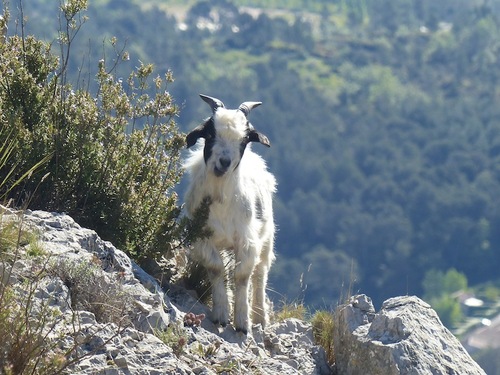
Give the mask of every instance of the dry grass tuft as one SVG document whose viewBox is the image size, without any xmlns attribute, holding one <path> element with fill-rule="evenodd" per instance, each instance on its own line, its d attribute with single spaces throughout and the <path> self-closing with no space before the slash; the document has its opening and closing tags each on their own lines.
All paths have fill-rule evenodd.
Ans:
<svg viewBox="0 0 500 375">
<path fill-rule="evenodd" d="M 312 318 L 313 336 L 316 344 L 319 345 L 325 349 L 328 363 L 332 365 L 335 361 L 334 352 L 334 341 L 333 337 L 334 331 L 334 314 L 335 313 L 323 310 L 321 311 L 316 311 Z"/>
</svg>

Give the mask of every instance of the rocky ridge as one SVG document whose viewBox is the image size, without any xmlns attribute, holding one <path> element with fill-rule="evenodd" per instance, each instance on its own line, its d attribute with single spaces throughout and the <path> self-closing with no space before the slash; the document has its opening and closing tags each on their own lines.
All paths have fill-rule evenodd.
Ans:
<svg viewBox="0 0 500 375">
<path fill-rule="evenodd" d="M 1 224 L 13 219 L 39 233 L 41 246 L 48 254 L 52 270 L 38 282 L 34 295 L 40 304 L 56 312 L 57 320 L 49 332 L 63 352 L 73 348 L 72 356 L 75 360 L 66 372 L 73 374 L 317 374 L 484 374 L 452 334 L 443 327 L 436 314 L 427 304 L 415 297 L 397 297 L 386 302 L 378 314 L 367 296 L 356 296 L 336 311 L 335 349 L 336 363 L 333 367 L 327 361 L 325 351 L 314 343 L 311 324 L 295 319 L 290 319 L 272 324 L 265 330 L 256 325 L 248 337 L 236 332 L 229 326 L 223 329 L 212 324 L 209 319 L 203 319 L 209 312 L 208 308 L 200 303 L 186 290 L 173 286 L 165 293 L 157 281 L 145 272 L 125 254 L 110 243 L 100 239 L 94 231 L 80 227 L 68 215 L 38 211 L 16 212 L 2 207 Z M 5 284 L 18 285 L 36 268 L 37 258 L 21 257 L 9 263 L 1 263 L 0 280 Z M 87 305 L 81 302 L 87 300 L 95 302 Z"/>
<path fill-rule="evenodd" d="M 39 233 L 41 247 L 49 253 L 49 262 L 55 262 L 55 275 L 48 275 L 37 284 L 36 297 L 48 304 L 61 317 L 51 335 L 59 339 L 61 331 L 67 335 L 61 339 L 60 345 L 63 351 L 76 346 L 73 356 L 80 359 L 68 369 L 70 374 L 200 374 L 234 373 L 287 374 L 327 374 L 332 371 L 326 360 L 324 350 L 313 343 L 311 325 L 300 320 L 290 319 L 273 325 L 264 331 L 259 326 L 253 328 L 253 334 L 247 337 L 229 327 L 222 329 L 212 324 L 209 319 L 202 319 L 199 326 L 185 326 L 185 316 L 189 313 L 202 316 L 208 314 L 208 308 L 200 303 L 182 288 L 174 288 L 165 294 L 155 279 L 146 273 L 125 254 L 110 243 L 100 239 L 94 231 L 80 227 L 68 215 L 36 211 L 16 212 L 3 209 L 2 222 L 23 219 L 23 225 Z M 85 273 L 92 273 L 92 279 L 87 286 L 94 302 L 102 298 L 107 309 L 119 309 L 126 313 L 127 319 L 111 319 L 101 312 L 86 311 L 72 299 L 84 297 L 74 294 L 76 280 L 68 282 L 67 274 L 72 272 L 85 278 Z M 14 262 L 9 270 L 0 274 L 9 276 L 5 283 L 20 284 L 33 271 L 37 258 L 21 258 Z M 95 273 L 95 265 L 99 266 L 101 272 Z"/>
</svg>

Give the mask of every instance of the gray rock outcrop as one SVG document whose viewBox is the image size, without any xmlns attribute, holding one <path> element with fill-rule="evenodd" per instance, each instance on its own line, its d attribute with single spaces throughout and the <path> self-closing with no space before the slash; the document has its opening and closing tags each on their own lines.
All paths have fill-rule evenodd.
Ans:
<svg viewBox="0 0 500 375">
<path fill-rule="evenodd" d="M 485 373 L 473 360 L 453 334 L 443 326 L 434 310 L 426 303 L 415 296 L 395 297 L 384 302 L 380 311 L 376 313 L 371 300 L 366 295 L 358 295 L 351 298 L 349 303 L 338 307 L 335 316 L 335 330 L 334 334 L 336 366 L 338 374 L 353 375 L 357 374 L 386 375 L 406 374 L 416 375 L 433 374 L 480 375 Z"/>
<path fill-rule="evenodd" d="M 254 325 L 252 334 L 245 336 L 228 326 L 223 329 L 202 318 L 210 311 L 186 290 L 172 285 L 166 293 L 156 280 L 145 272 L 124 253 L 99 237 L 94 231 L 80 227 L 68 215 L 38 211 L 15 212 L 0 206 L 0 222 L 17 221 L 39 235 L 38 246 L 46 252 L 46 256 L 29 256 L 31 243 L 23 243 L 19 251 L 25 253 L 0 263 L 0 283 L 13 286 L 21 296 L 27 280 L 36 280 L 31 274 L 36 270 L 38 277 L 31 302 L 35 309 L 54 317 L 46 334 L 57 343 L 56 351 L 70 354 L 71 362 L 66 374 L 135 374 L 139 375 L 168 374 L 273 374 L 288 375 L 303 374 L 320 375 L 462 374 L 484 374 L 453 335 L 443 326 L 430 306 L 416 297 L 399 297 L 387 300 L 377 314 L 370 299 L 364 295 L 356 296 L 336 310 L 334 341 L 336 365 L 328 365 L 324 349 L 314 344 L 312 325 L 296 318 L 274 323 L 264 330 Z M 190 313 L 200 317 L 198 324 L 185 324 Z"/>
<path fill-rule="evenodd" d="M 244 374 L 251 373 L 293 375 L 300 374 L 322 375 L 331 373 L 324 350 L 314 344 L 311 324 L 291 318 L 274 324 L 263 331 L 260 326 L 254 326 L 252 335 L 245 336 L 229 327 L 223 329 L 212 324 L 209 319 L 202 319 L 200 327 L 184 325 L 186 313 L 207 314 L 209 310 L 184 289 L 172 286 L 168 293 L 163 292 L 157 281 L 146 273 L 125 254 L 110 243 L 102 240 L 93 230 L 82 228 L 68 215 L 38 211 L 17 212 L 0 207 L 1 222 L 17 221 L 39 235 L 38 246 L 48 253 L 48 259 L 20 255 L 11 263 L 1 261 L 0 281 L 22 288 L 22 280 L 32 277 L 28 274 L 35 268 L 47 267 L 46 276 L 36 282 L 35 303 L 55 317 L 48 335 L 58 341 L 58 351 L 70 352 L 73 362 L 66 372 L 72 374 L 131 374 L 135 375 L 172 374 Z M 96 309 L 92 311 L 76 300 L 90 301 Z M 29 248 L 20 249 L 29 254 Z M 117 309 L 119 314 L 110 314 Z"/>
</svg>

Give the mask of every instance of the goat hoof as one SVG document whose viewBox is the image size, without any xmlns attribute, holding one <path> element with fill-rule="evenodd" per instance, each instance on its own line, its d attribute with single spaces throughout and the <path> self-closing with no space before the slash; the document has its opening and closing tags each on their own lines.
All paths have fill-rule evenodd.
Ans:
<svg viewBox="0 0 500 375">
<path fill-rule="evenodd" d="M 249 334 L 248 333 L 247 329 L 237 327 L 236 329 L 235 327 L 236 332 L 241 333 L 245 335 Z"/>
<path fill-rule="evenodd" d="M 228 323 L 229 322 L 223 321 L 215 320 L 212 322 L 216 325 L 220 325 L 222 327 L 226 327 Z"/>
</svg>

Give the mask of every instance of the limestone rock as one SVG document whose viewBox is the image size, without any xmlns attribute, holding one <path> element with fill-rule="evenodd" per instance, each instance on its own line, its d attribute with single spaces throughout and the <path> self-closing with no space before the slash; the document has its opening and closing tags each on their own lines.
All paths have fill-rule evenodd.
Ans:
<svg viewBox="0 0 500 375">
<path fill-rule="evenodd" d="M 80 227 L 69 215 L 39 211 L 15 212 L 0 206 L 1 220 L 18 220 L 40 234 L 40 245 L 48 254 L 48 260 L 41 261 L 21 254 L 13 262 L 0 262 L 0 283 L 18 288 L 16 292 L 22 297 L 25 280 L 35 280 L 29 275 L 35 271 L 42 275 L 33 291 L 32 307 L 55 318 L 46 334 L 73 360 L 68 373 L 75 374 L 112 374 L 123 375 L 251 373 L 290 375 L 413 374 L 484 374 L 453 335 L 443 326 L 430 306 L 416 297 L 396 297 L 385 302 L 377 314 L 371 300 L 363 295 L 353 297 L 348 304 L 340 306 L 336 313 L 334 341 L 336 363 L 334 369 L 327 363 L 325 351 L 314 343 L 311 324 L 295 319 L 290 319 L 272 324 L 264 330 L 260 325 L 253 327 L 252 333 L 247 336 L 235 331 L 229 324 L 225 329 L 215 325 L 208 319 L 202 319 L 200 326 L 184 326 L 184 316 L 189 313 L 209 316 L 209 309 L 180 286 L 170 285 L 169 291 L 164 291 L 156 280 L 145 272 L 124 253 L 99 237 L 94 231 Z M 75 303 L 82 296 L 75 293 L 75 284 L 79 281 L 61 275 L 59 267 L 69 262 L 78 266 L 92 264 L 99 271 L 91 274 L 80 273 L 82 278 L 87 277 L 90 287 L 82 291 L 88 297 L 102 298 L 98 302 L 107 308 L 113 309 L 113 298 L 124 299 L 122 315 L 104 319 L 106 315 Z M 55 271 L 39 273 L 40 269 L 55 261 Z"/>
<path fill-rule="evenodd" d="M 414 296 L 392 298 L 384 302 L 380 311 L 376 314 L 371 301 L 366 295 L 359 295 L 351 298 L 349 303 L 337 308 L 334 334 L 336 366 L 338 374 L 346 375 L 363 374 L 379 375 L 404 374 L 412 375 L 427 374 L 461 374 L 480 375 L 485 373 L 472 359 L 454 335 L 443 326 L 434 310 L 425 302 Z"/>
<path fill-rule="evenodd" d="M 292 319 L 272 325 L 263 331 L 261 325 L 253 327 L 253 334 L 246 336 L 236 331 L 230 326 L 220 328 L 205 318 L 198 327 L 184 326 L 184 316 L 188 313 L 208 315 L 209 310 L 187 291 L 180 287 L 171 286 L 167 294 L 156 280 L 145 272 L 125 254 L 110 243 L 102 240 L 94 231 L 80 227 L 69 215 L 39 211 L 15 212 L 1 207 L 3 220 L 20 220 L 40 235 L 40 245 L 48 253 L 49 263 L 54 263 L 56 270 L 39 280 L 33 295 L 36 300 L 34 306 L 40 306 L 39 311 L 54 311 L 53 316 L 58 318 L 52 324 L 48 336 L 55 340 L 62 351 L 69 354 L 74 363 L 68 368 L 70 374 L 131 374 L 144 375 L 167 374 L 186 374 L 251 373 L 293 375 L 328 375 L 332 370 L 326 361 L 324 351 L 313 343 L 311 324 Z M 82 298 L 74 294 L 74 280 L 61 278 L 61 269 L 67 261 L 78 266 L 93 265 L 100 271 L 90 277 L 91 289 L 83 292 L 103 296 L 125 298 L 127 304 L 123 311 L 128 319 L 104 321 L 91 311 L 74 308 L 74 299 Z M 9 270 L 0 282 L 18 285 L 22 294 L 22 282 L 37 266 L 37 260 L 27 257 L 12 264 L 0 262 L 2 269 Z M 113 301 L 102 300 L 104 306 Z"/>
</svg>

